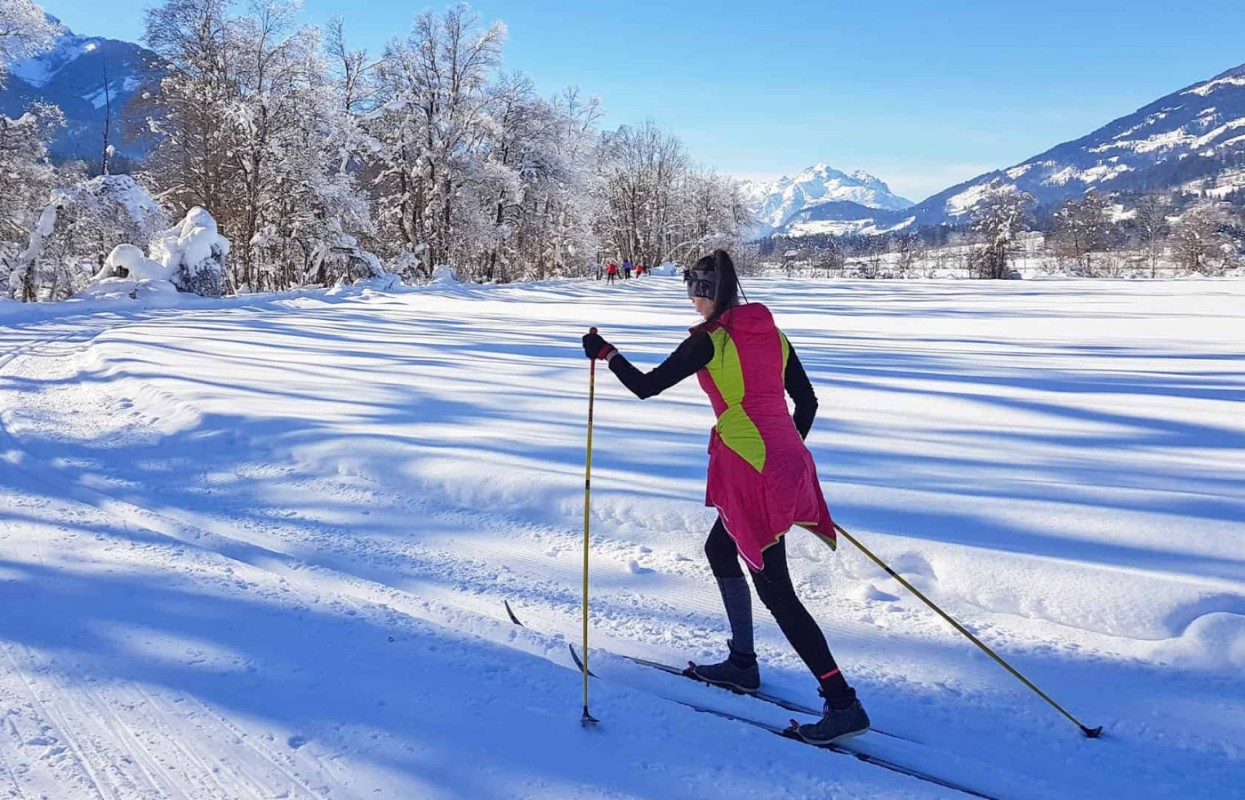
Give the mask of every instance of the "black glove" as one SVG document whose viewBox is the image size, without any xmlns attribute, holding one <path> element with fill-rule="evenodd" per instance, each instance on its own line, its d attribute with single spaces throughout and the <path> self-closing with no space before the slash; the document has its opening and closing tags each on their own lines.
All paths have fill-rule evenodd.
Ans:
<svg viewBox="0 0 1245 800">
<path fill-rule="evenodd" d="M 583 346 L 586 356 L 590 359 L 596 359 L 607 360 L 612 353 L 616 352 L 616 348 L 607 342 L 598 334 L 593 332 L 584 335 L 582 339 Z"/>
</svg>

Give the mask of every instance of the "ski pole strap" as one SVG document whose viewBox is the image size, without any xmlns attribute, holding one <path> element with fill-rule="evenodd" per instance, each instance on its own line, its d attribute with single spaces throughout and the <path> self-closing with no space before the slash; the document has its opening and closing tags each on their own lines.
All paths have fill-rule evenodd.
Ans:
<svg viewBox="0 0 1245 800">
<path fill-rule="evenodd" d="M 1042 691 L 1028 679 L 928 598 L 914 586 L 897 573 L 853 536 L 835 522 L 834 528 L 893 578 L 911 592 L 1006 670 L 1077 726 L 1089 738 L 1098 738 L 1102 731 L 1102 725 L 1092 729 L 1082 723 Z"/>
</svg>

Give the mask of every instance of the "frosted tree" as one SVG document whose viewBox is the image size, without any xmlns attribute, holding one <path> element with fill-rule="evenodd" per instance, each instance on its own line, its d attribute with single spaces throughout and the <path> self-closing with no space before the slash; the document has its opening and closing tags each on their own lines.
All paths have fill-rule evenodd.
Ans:
<svg viewBox="0 0 1245 800">
<path fill-rule="evenodd" d="M 55 130 L 64 125 L 63 115 L 55 106 L 39 103 L 30 107 L 21 117 L 14 120 L 0 113 L 0 174 L 4 179 L 0 195 L 0 294 L 28 301 L 39 300 L 39 278 L 26 244 L 40 217 L 40 208 L 45 205 L 58 180 L 58 173 L 50 162 L 46 145 Z"/>
<path fill-rule="evenodd" d="M 0 175 L 4 178 L 3 189 L 0 193 L 0 241 L 19 241 L 25 238 L 58 178 L 50 161 L 46 143 L 64 123 L 64 117 L 56 106 L 37 102 L 28 108 L 23 115 L 15 119 L 0 114 Z"/>
<path fill-rule="evenodd" d="M 36 299 L 34 278 L 19 262 L 19 256 L 25 252 L 29 235 L 36 224 L 40 211 L 56 181 L 56 173 L 49 161 L 46 145 L 57 128 L 64 124 L 63 116 L 55 106 L 44 103 L 34 103 L 15 119 L 0 113 L 0 262 L 0 295 L 20 296 L 30 300 Z M 61 29 L 46 16 L 40 5 L 27 0 L 0 0 L 0 88 L 4 88 L 9 64 L 16 60 L 35 55 L 51 46 Z M 10 286 L 19 287 L 15 292 Z"/>
<path fill-rule="evenodd" d="M 598 152 L 599 190 L 602 199 L 597 228 L 609 251 L 608 256 L 653 265 L 673 258 L 688 259 L 711 247 L 732 247 L 751 223 L 741 184 L 731 178 L 694 167 L 681 141 L 647 121 L 638 128 L 623 127 L 602 136 Z"/>
<path fill-rule="evenodd" d="M 728 176 L 721 175 L 712 170 L 695 169 L 687 173 L 678 196 L 681 200 L 676 212 L 675 238 L 681 240 L 668 247 L 661 258 L 674 260 L 681 258 L 689 259 L 717 247 L 732 248 L 740 241 L 743 231 L 752 226 L 753 219 L 739 182 Z"/>
<path fill-rule="evenodd" d="M 168 225 L 167 217 L 147 192 L 129 176 L 100 176 L 67 188 L 54 190 L 33 231 L 27 247 L 18 259 L 18 268 L 10 277 L 22 300 L 63 300 L 86 286 L 92 276 L 100 272 L 107 254 L 120 243 L 146 245 L 152 236 Z"/>
<path fill-rule="evenodd" d="M 47 17 L 41 6 L 29 0 L 0 0 L 0 89 L 4 86 L 9 63 L 35 55 L 50 48 L 61 28 Z"/>
<path fill-rule="evenodd" d="M 982 240 L 982 245 L 972 256 L 978 278 L 999 279 L 1007 276 L 1011 260 L 1017 247 L 1019 234 L 1023 232 L 1028 218 L 1028 211 L 1035 199 L 1028 194 L 1006 186 L 991 193 L 976 206 L 972 214 L 971 228 Z"/>
<path fill-rule="evenodd" d="M 554 167 L 542 174 L 540 180 L 531 184 L 525 192 L 528 225 L 523 229 L 530 242 L 525 248 L 533 268 L 532 277 L 542 277 L 547 274 L 583 275 L 597 263 L 601 242 L 593 225 L 604 208 L 600 203 L 600 193 L 596 191 L 596 147 L 599 135 L 597 126 L 603 112 L 596 97 L 584 97 L 576 87 L 568 87 L 551 100 L 556 126 L 540 141 Z"/>
<path fill-rule="evenodd" d="M 1085 275 L 1093 274 L 1092 254 L 1107 247 L 1111 226 L 1106 199 L 1099 193 L 1091 190 L 1082 197 L 1074 197 L 1065 202 L 1054 214 L 1056 241 L 1062 254 L 1076 260 Z"/>
<path fill-rule="evenodd" d="M 510 176 L 487 166 L 486 145 L 496 126 L 490 107 L 495 99 L 486 88 L 499 60 L 506 29 L 498 22 L 482 30 L 476 17 L 462 5 L 439 16 L 429 12 L 419 15 L 409 36 L 390 43 L 376 68 L 377 110 L 365 120 L 365 129 L 376 143 L 369 159 L 374 176 L 374 199 L 383 233 L 395 243 L 392 254 L 398 263 L 427 278 L 437 264 L 463 263 L 479 244 L 478 235 L 492 227 L 484 199 L 492 194 L 497 182 Z"/>
<path fill-rule="evenodd" d="M 472 275 L 484 280 L 508 280 L 518 277 L 540 278 L 555 274 L 583 274 L 596 256 L 596 240 L 592 233 L 591 206 L 585 202 L 589 194 L 591 161 L 599 103 L 583 99 L 575 88 L 568 89 L 549 101 L 536 95 L 529 78 L 518 74 L 502 77 L 490 86 L 490 112 L 496 125 L 485 143 L 484 186 L 488 227 L 477 232 L 479 241 L 486 249 L 470 263 Z"/>
<path fill-rule="evenodd" d="M 1172 226 L 1171 237 L 1174 257 L 1178 265 L 1188 272 L 1199 274 L 1217 274 L 1225 268 L 1232 245 L 1230 239 L 1223 231 L 1227 221 L 1225 211 L 1219 203 L 1208 202 L 1192 206 L 1183 212 Z"/>
<path fill-rule="evenodd" d="M 1170 203 L 1160 195 L 1150 194 L 1141 198 L 1137 205 L 1135 220 L 1138 242 L 1146 254 L 1150 265 L 1151 277 L 1157 277 L 1157 266 L 1164 247 L 1165 238 L 1169 229 L 1167 218 L 1170 208 Z"/>
<path fill-rule="evenodd" d="M 227 15 L 229 0 L 168 0 L 147 10 L 145 40 L 148 46 L 165 60 L 169 68 L 157 91 L 146 98 L 145 109 L 151 129 L 159 136 L 159 143 L 147 160 L 146 171 L 166 202 L 179 209 L 198 205 L 222 209 L 233 191 L 239 167 L 234 156 L 237 146 L 235 131 L 230 123 L 229 107 L 237 100 L 239 90 L 236 69 L 232 66 L 230 25 Z"/>
<path fill-rule="evenodd" d="M 649 264 L 660 263 L 682 233 L 677 220 L 678 191 L 689 170 L 689 157 L 683 145 L 676 137 L 662 131 L 650 120 L 636 128 L 625 126 L 602 136 L 599 154 L 605 212 L 599 223 L 602 236 L 610 248 L 609 256 Z"/>
<path fill-rule="evenodd" d="M 336 245 L 355 247 L 353 234 L 370 232 L 369 208 L 354 182 L 351 146 L 363 144 L 349 122 L 349 104 L 341 104 L 315 28 L 295 28 L 297 3 L 290 0 L 254 0 L 247 14 L 229 18 L 224 0 L 170 0 L 147 13 L 147 40 L 172 66 L 153 99 L 152 127 L 165 136 L 151 159 L 150 178 L 176 209 L 198 205 L 214 211 L 222 228 L 238 242 L 231 263 L 233 287 L 243 291 L 279 289 L 301 282 L 324 262 L 325 252 Z"/>
<path fill-rule="evenodd" d="M 205 209 L 196 206 L 190 209 L 179 224 L 154 236 L 151 243 L 150 258 L 164 267 L 175 285 L 181 290 L 205 296 L 220 296 L 226 292 L 228 279 L 227 260 L 230 250 L 230 242 L 219 233 L 216 221 Z"/>
</svg>

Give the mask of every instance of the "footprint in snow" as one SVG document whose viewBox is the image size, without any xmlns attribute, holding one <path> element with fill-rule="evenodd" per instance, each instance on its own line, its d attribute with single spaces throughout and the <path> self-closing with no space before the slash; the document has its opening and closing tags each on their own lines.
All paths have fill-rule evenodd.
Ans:
<svg viewBox="0 0 1245 800">
<path fill-rule="evenodd" d="M 299 749 L 305 745 L 310 741 L 309 737 L 301 735 L 295 735 L 288 739 L 287 743 L 290 748 L 295 750 Z"/>
</svg>

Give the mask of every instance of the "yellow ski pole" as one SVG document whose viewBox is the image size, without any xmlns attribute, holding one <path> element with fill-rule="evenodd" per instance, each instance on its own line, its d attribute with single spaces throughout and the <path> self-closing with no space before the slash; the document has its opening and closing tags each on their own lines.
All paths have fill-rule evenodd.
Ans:
<svg viewBox="0 0 1245 800">
<path fill-rule="evenodd" d="M 1102 732 L 1102 725 L 1092 729 L 1083 724 L 986 645 L 928 598 L 914 586 L 898 574 L 842 527 L 835 523 L 834 528 L 869 558 L 934 611 L 1016 678 L 1052 706 L 1064 716 L 1079 727 L 1083 734 L 1089 738 L 1099 738 Z"/>
<path fill-rule="evenodd" d="M 589 555 L 591 463 L 592 451 L 593 414 L 595 387 L 595 372 L 596 358 L 590 361 L 589 395 L 585 476 L 583 574 L 582 601 L 582 626 L 583 648 L 582 668 L 583 672 L 583 711 L 580 724 L 587 727 L 600 722 L 589 713 L 588 625 Z M 597 329 L 593 326 L 589 331 L 596 335 Z"/>
</svg>

